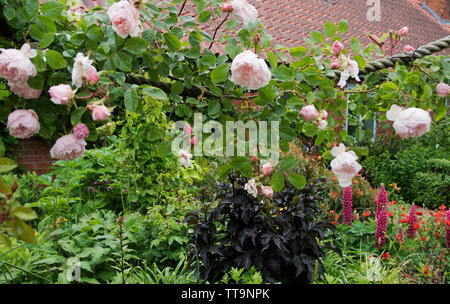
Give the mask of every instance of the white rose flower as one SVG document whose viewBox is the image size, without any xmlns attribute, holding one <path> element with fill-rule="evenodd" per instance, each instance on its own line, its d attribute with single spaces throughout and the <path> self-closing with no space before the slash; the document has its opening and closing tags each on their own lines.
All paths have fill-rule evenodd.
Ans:
<svg viewBox="0 0 450 304">
<path fill-rule="evenodd" d="M 179 161 L 182 166 L 186 167 L 190 167 L 192 165 L 190 159 L 192 158 L 192 154 L 182 149 L 179 152 Z"/>
<path fill-rule="evenodd" d="M 353 177 L 362 169 L 362 166 L 355 160 L 359 159 L 353 151 L 345 152 L 345 145 L 341 143 L 338 147 L 334 147 L 330 153 L 335 157 L 331 162 L 332 171 L 336 176 L 338 180 L 341 187 L 346 187 L 351 186 Z"/>
<path fill-rule="evenodd" d="M 344 56 L 344 61 L 343 65 L 344 69 L 341 73 L 341 77 L 339 82 L 338 85 L 342 88 L 346 87 L 347 81 L 350 76 L 354 78 L 358 81 L 360 81 L 360 78 L 358 77 L 359 71 L 359 67 L 357 61 L 356 61 Z"/>
<path fill-rule="evenodd" d="M 245 190 L 251 195 L 256 198 L 258 193 L 258 192 L 255 180 L 253 179 L 251 179 L 245 184 L 244 189 Z"/>
<path fill-rule="evenodd" d="M 96 72 L 96 68 L 92 66 L 92 60 L 85 56 L 81 53 L 78 53 L 75 58 L 75 60 L 72 72 L 72 84 L 78 88 L 80 88 L 83 84 L 83 79 L 87 79 L 89 75 L 89 70 L 92 69 Z"/>
</svg>

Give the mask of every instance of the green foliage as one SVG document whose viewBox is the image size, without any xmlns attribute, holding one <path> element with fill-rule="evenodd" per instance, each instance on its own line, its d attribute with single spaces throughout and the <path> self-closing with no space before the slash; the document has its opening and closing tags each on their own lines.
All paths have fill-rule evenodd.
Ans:
<svg viewBox="0 0 450 304">
<path fill-rule="evenodd" d="M 314 30 L 304 40 L 306 45 L 289 48 L 272 42 L 272 37 L 259 19 L 244 25 L 231 13 L 225 26 L 229 31 L 225 36 L 220 28 L 205 30 L 204 25 L 221 17 L 221 1 L 193 1 L 198 17 L 181 16 L 178 6 L 181 0 L 139 3 L 141 19 L 150 25 L 139 37 L 120 37 L 114 32 L 107 14 L 100 8 L 93 9 L 80 16 L 68 10 L 69 4 L 62 1 L 0 0 L 1 47 L 19 49 L 26 40 L 38 54 L 32 61 L 38 73 L 27 81 L 31 87 L 43 91 L 38 99 L 25 101 L 9 91 L 5 81 L 0 82 L 0 121 L 5 122 L 9 113 L 18 108 L 34 109 L 39 117 L 40 130 L 38 136 L 52 141 L 68 132 L 79 122 L 85 123 L 90 131 L 88 150 L 83 157 L 70 161 L 59 161 L 52 172 L 38 177 L 30 174 L 17 177 L 9 173 L 0 180 L 0 216 L 8 215 L 1 227 L 22 241 L 32 241 L 35 231 L 24 221 L 33 221 L 39 214 L 38 242 L 29 248 L 12 240 L 15 245 L 2 269 L 5 282 L 49 282 L 69 283 L 70 273 L 75 270 L 71 258 L 80 259 L 83 283 L 147 282 L 152 283 L 193 283 L 198 281 L 183 261 L 190 238 L 198 242 L 203 278 L 212 282 L 259 283 L 265 281 L 310 282 L 324 271 L 321 261 L 324 257 L 320 242 L 326 225 L 320 218 L 319 203 L 327 203 L 337 211 L 341 194 L 336 183 L 323 178 L 331 178 L 331 173 L 308 159 L 292 157 L 290 147 L 301 139 L 301 148 L 318 152 L 329 161 L 332 144 L 344 142 L 350 147 L 366 141 L 371 134 L 362 130 L 364 122 L 375 117 L 380 123 L 386 120 L 384 113 L 394 103 L 432 110 L 434 121 L 443 123 L 444 127 L 417 140 L 408 140 L 389 145 L 375 144 L 362 164 L 367 170 L 367 179 L 378 184 L 398 184 L 405 199 L 434 207 L 448 200 L 448 124 L 444 99 L 435 95 L 435 83 L 450 81 L 450 62 L 448 57 L 428 56 L 411 64 L 369 73 L 351 92 L 337 89 L 330 63 L 332 42 L 344 40 L 349 21 L 325 22 L 322 31 Z M 205 120 L 230 121 L 277 121 L 280 125 L 280 147 L 283 157 L 270 177 L 263 177 L 247 157 L 237 156 L 230 159 L 194 157 L 191 168 L 183 168 L 171 151 L 171 143 L 180 132 L 171 130 L 173 121 L 182 120 L 192 123 L 194 113 L 202 113 Z M 268 85 L 258 90 L 250 102 L 246 89 L 234 84 L 230 76 L 231 60 L 247 48 L 258 54 L 265 53 L 273 76 Z M 50 100 L 49 89 L 53 85 L 70 84 L 74 61 L 77 52 L 89 56 L 100 77 L 98 84 L 86 83 L 76 91 L 74 99 L 66 105 L 56 105 Z M 340 226 L 336 244 L 353 248 L 369 237 L 374 222 L 363 222 L 344 229 Z M 360 70 L 375 57 L 385 55 L 372 44 L 365 47 L 354 37 L 342 53 L 357 61 Z M 278 193 L 261 205 L 243 191 L 243 181 L 254 177 L 260 179 Z M 347 256 L 351 275 L 358 278 L 354 282 L 372 282 L 362 272 L 377 268 L 387 282 L 395 282 L 395 274 L 371 264 L 353 263 L 355 256 Z M 358 176 L 354 199 L 354 209 L 372 209 L 374 202 L 368 183 Z M 224 180 L 231 171 L 242 173 L 239 184 L 212 198 L 213 203 L 200 208 L 198 203 L 213 195 L 219 178 Z M 299 111 L 306 103 L 329 113 L 327 129 L 319 129 L 315 122 L 302 119 Z M 107 105 L 113 112 L 108 122 L 93 121 L 89 111 L 93 103 Z M 12 140 L 5 130 L 0 130 L 0 157 L 9 152 Z M 199 213 L 207 215 L 194 230 L 181 221 L 191 221 Z M 225 54 L 217 55 L 204 45 L 224 44 Z M 346 283 L 337 272 L 330 270 L 329 281 Z M 0 174 L 12 169 L 16 165 L 3 159 Z M 361 158 L 369 153 L 367 147 L 351 147 Z M 354 136 L 345 131 L 345 120 L 356 129 Z M 228 260 L 217 256 L 217 251 L 225 251 L 232 257 Z M 249 250 L 244 255 L 241 246 Z M 421 186 L 425 180 L 429 188 Z"/>
<path fill-rule="evenodd" d="M 27 206 L 23 206 L 17 199 L 20 194 L 19 185 L 17 181 L 15 180 L 8 184 L 3 179 L 3 174 L 4 174 L 12 170 L 17 166 L 14 161 L 0 156 L 0 243 L 10 247 L 11 243 L 9 235 L 27 243 L 31 243 L 34 241 L 35 233 L 34 229 L 29 225 L 26 222 L 37 219 L 37 214 L 33 209 Z"/>
<path fill-rule="evenodd" d="M 188 271 L 187 269 L 187 265 L 182 258 L 175 268 L 167 267 L 161 270 L 155 263 L 152 268 L 145 265 L 144 263 L 144 267 L 138 266 L 130 273 L 129 278 L 129 283 L 134 284 L 194 284 L 199 283 L 195 277 L 194 270 Z"/>
<path fill-rule="evenodd" d="M 380 257 L 372 257 L 367 253 L 350 251 L 344 252 L 341 256 L 333 251 L 329 251 L 324 263 L 325 271 L 324 279 L 314 283 L 323 284 L 323 283 L 330 284 L 400 284 L 402 283 L 399 269 L 392 265 L 385 265 L 382 261 Z"/>
<path fill-rule="evenodd" d="M 449 192 L 450 186 L 450 170 L 447 170 L 446 173 L 424 172 L 417 172 L 414 177 L 411 183 L 411 188 L 415 195 L 416 201 L 421 203 L 425 206 L 429 208 L 435 208 L 450 200 L 450 196 Z"/>
<path fill-rule="evenodd" d="M 243 268 L 238 269 L 234 267 L 230 269 L 227 273 L 225 273 L 223 277 L 220 281 L 219 284 L 262 284 L 263 280 L 260 272 L 255 269 L 254 265 L 247 270 Z"/>
</svg>

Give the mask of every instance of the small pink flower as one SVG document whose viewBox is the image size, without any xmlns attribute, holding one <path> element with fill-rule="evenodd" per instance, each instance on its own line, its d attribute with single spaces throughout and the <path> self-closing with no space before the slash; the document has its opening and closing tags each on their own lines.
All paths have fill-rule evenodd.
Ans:
<svg viewBox="0 0 450 304">
<path fill-rule="evenodd" d="M 265 197 L 270 198 L 273 196 L 273 191 L 272 187 L 271 187 L 265 186 L 267 187 L 263 187 L 262 192 L 262 193 Z"/>
<path fill-rule="evenodd" d="M 262 171 L 263 175 L 267 176 L 271 174 L 272 170 L 272 166 L 271 162 L 269 162 L 265 163 L 262 167 Z"/>
<path fill-rule="evenodd" d="M 338 55 L 343 51 L 344 47 L 344 46 L 341 42 L 336 40 L 332 45 L 332 52 L 337 55 Z"/>
<path fill-rule="evenodd" d="M 198 140 L 194 135 L 191 139 L 191 143 L 194 145 L 197 145 L 199 141 Z"/>
<path fill-rule="evenodd" d="M 340 64 L 339 60 L 335 58 L 335 60 L 334 58 L 331 62 L 331 68 L 336 70 L 339 69 L 340 65 Z"/>
<path fill-rule="evenodd" d="M 326 110 L 322 110 L 319 115 L 322 116 L 322 119 L 327 120 L 328 116 L 328 112 Z"/>
<path fill-rule="evenodd" d="M 30 87 L 26 81 L 13 82 L 8 80 L 8 85 L 11 91 L 12 92 L 21 97 L 25 99 L 38 99 L 41 93 L 41 90 L 34 89 Z"/>
<path fill-rule="evenodd" d="M 184 127 L 184 133 L 187 135 L 191 135 L 193 132 L 193 130 L 190 124 L 186 124 Z"/>
<path fill-rule="evenodd" d="M 233 0 L 232 5 L 232 7 L 234 11 L 242 20 L 244 24 L 246 24 L 253 20 L 255 20 L 258 16 L 258 12 L 254 6 L 250 4 L 249 4 L 247 0 Z"/>
<path fill-rule="evenodd" d="M 268 84 L 271 78 L 271 73 L 265 61 L 257 56 L 256 54 L 249 50 L 246 50 L 238 55 L 234 58 L 231 66 L 231 72 L 232 74 L 231 79 L 235 84 L 244 86 L 251 90 L 256 90 L 265 86 Z"/>
<path fill-rule="evenodd" d="M 81 139 L 83 139 L 89 136 L 89 128 L 83 123 L 78 123 L 77 125 L 73 127 L 73 132 L 76 138 Z"/>
<path fill-rule="evenodd" d="M 92 119 L 95 121 L 104 121 L 108 119 L 111 114 L 109 109 L 107 107 L 103 106 L 94 106 L 92 113 Z"/>
<path fill-rule="evenodd" d="M 305 119 L 306 121 L 310 121 L 314 119 L 315 119 L 318 114 L 318 112 L 314 105 L 308 105 L 302 108 L 300 113 L 304 120 Z"/>
<path fill-rule="evenodd" d="M 70 102 L 73 96 L 72 88 L 68 85 L 64 84 L 60 84 L 60 85 L 50 87 L 49 92 L 51 97 L 51 101 L 56 104 L 66 104 Z"/>
<path fill-rule="evenodd" d="M 58 139 L 55 143 L 50 151 L 51 157 L 55 159 L 66 160 L 72 160 L 80 157 L 84 154 L 85 150 L 86 142 L 82 139 L 77 138 L 74 134 L 68 134 Z"/>
<path fill-rule="evenodd" d="M 230 2 L 226 1 L 225 0 L 222 4 L 222 11 L 225 12 L 229 12 L 233 10 L 232 4 Z"/>
<path fill-rule="evenodd" d="M 258 157 L 255 155 L 253 155 L 252 158 L 254 162 L 258 162 Z"/>
<path fill-rule="evenodd" d="M 141 23 L 139 18 L 140 14 L 139 10 L 134 7 L 131 3 L 125 0 L 120 1 L 115 3 L 108 9 L 107 13 L 112 23 L 112 28 L 120 37 L 125 38 L 129 35 L 132 37 L 136 37 L 142 32 Z"/>
<path fill-rule="evenodd" d="M 439 97 L 445 97 L 449 94 L 450 90 L 450 86 L 444 83 L 439 83 L 436 87 L 436 92 Z"/>
<path fill-rule="evenodd" d="M 406 45 L 404 48 L 405 53 L 406 52 L 409 52 L 414 50 L 414 47 L 410 45 Z"/>
<path fill-rule="evenodd" d="M 30 137 L 39 132 L 40 127 L 37 114 L 32 110 L 27 110 L 21 109 L 23 110 L 17 110 L 9 114 L 7 122 L 7 127 L 11 136 L 22 139 Z"/>
<path fill-rule="evenodd" d="M 398 32 L 400 36 L 405 36 L 407 35 L 409 30 L 408 27 L 404 26 L 406 27 L 401 28 Z"/>
<path fill-rule="evenodd" d="M 88 83 L 93 84 L 94 84 L 98 83 L 99 79 L 99 77 L 95 68 L 91 67 L 90 67 L 88 71 L 88 75 L 87 79 Z"/>
</svg>

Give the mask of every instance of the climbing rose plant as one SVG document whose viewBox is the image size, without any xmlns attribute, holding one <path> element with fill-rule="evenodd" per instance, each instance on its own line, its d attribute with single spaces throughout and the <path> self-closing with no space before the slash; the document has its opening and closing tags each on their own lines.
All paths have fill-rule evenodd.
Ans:
<svg viewBox="0 0 450 304">
<path fill-rule="evenodd" d="M 168 119 L 193 122 L 194 113 L 202 113 L 209 120 L 228 121 L 239 120 L 278 121 L 280 125 L 279 150 L 288 152 L 293 141 L 301 136 L 312 138 L 323 158 L 331 160 L 331 167 L 342 187 L 350 187 L 354 176 L 362 169 L 357 158 L 368 153 L 367 148 L 358 144 L 371 137 L 370 131 L 364 131 L 362 127 L 365 120 L 374 118 L 381 122 L 391 121 L 398 138 L 419 137 L 430 130 L 430 124 L 443 118 L 446 113 L 445 98 L 448 94 L 450 63 L 448 57 L 428 57 L 411 62 L 409 67 L 397 65 L 394 69 L 386 69 L 361 75 L 360 71 L 372 60 L 393 51 L 403 37 L 409 34 L 408 28 L 394 29 L 380 37 L 370 34 L 371 43 L 364 48 L 355 37 L 345 42 L 343 37 L 349 29 L 345 19 L 336 24 L 326 21 L 322 31 L 315 30 L 305 36 L 303 44 L 291 48 L 275 43 L 259 17 L 257 9 L 248 1 L 197 0 L 186 4 L 195 6 L 197 14 L 190 15 L 183 0 L 162 1 L 157 3 L 144 1 L 107 1 L 105 6 L 85 11 L 77 1 L 0 0 L 6 24 L 7 45 L 0 50 L 0 74 L 12 92 L 5 104 L 12 109 L 6 124 L 12 137 L 27 138 L 36 135 L 55 141 L 50 154 L 55 159 L 73 159 L 82 156 L 88 144 L 104 141 L 128 114 L 138 112 L 151 100 L 161 102 Z M 282 189 L 286 179 L 300 189 L 304 186 L 304 177 L 289 175 L 286 170 L 291 169 L 293 162 L 283 161 L 262 170 L 270 176 L 270 185 L 263 185 L 263 195 L 269 197 Z M 219 166 L 219 176 L 225 176 L 234 169 L 251 179 L 253 173 L 251 159 L 237 156 Z M 188 167 L 197 160 L 189 151 L 180 150 L 178 154 L 181 165 Z M 172 157 L 168 144 L 173 138 L 166 134 L 157 150 L 161 156 Z M 356 126 L 356 132 L 349 135 L 345 124 Z M 192 145 L 199 145 L 198 135 L 189 138 Z M 216 55 L 215 46 L 221 46 L 225 53 Z M 256 188 L 250 181 L 247 190 L 254 194 Z M 388 37 L 391 41 L 390 50 L 386 48 Z M 236 101 L 242 110 L 237 112 Z M 349 89 L 349 81 L 356 85 Z"/>
</svg>

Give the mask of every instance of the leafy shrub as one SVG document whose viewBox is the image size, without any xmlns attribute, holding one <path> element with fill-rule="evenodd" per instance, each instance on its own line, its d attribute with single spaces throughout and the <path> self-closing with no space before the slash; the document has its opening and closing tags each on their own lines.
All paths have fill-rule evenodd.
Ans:
<svg viewBox="0 0 450 304">
<path fill-rule="evenodd" d="M 259 200 L 248 194 L 244 189 L 246 179 L 233 173 L 230 177 L 230 183 L 221 183 L 217 197 L 218 203 L 204 204 L 201 211 L 202 217 L 198 214 L 192 213 L 186 220 L 190 222 L 198 222 L 194 228 L 193 242 L 196 247 L 191 256 L 193 262 L 198 256 L 202 264 L 198 265 L 202 279 L 211 282 L 218 282 L 232 267 L 247 268 L 254 266 L 267 282 L 300 283 L 312 282 L 315 271 L 323 274 L 323 268 L 319 259 L 324 257 L 323 247 L 330 244 L 319 244 L 328 226 L 331 230 L 332 225 L 321 219 L 321 213 L 318 205 L 322 198 L 317 195 L 317 190 L 314 186 L 315 180 L 311 180 L 301 191 L 288 184 L 283 191 L 276 193 L 271 200 Z"/>
<path fill-rule="evenodd" d="M 416 197 L 415 201 L 429 208 L 435 208 L 441 205 L 446 202 L 450 202 L 450 175 L 446 174 L 440 174 L 429 172 L 417 172 L 414 177 L 411 183 L 411 188 L 414 192 Z"/>
</svg>

